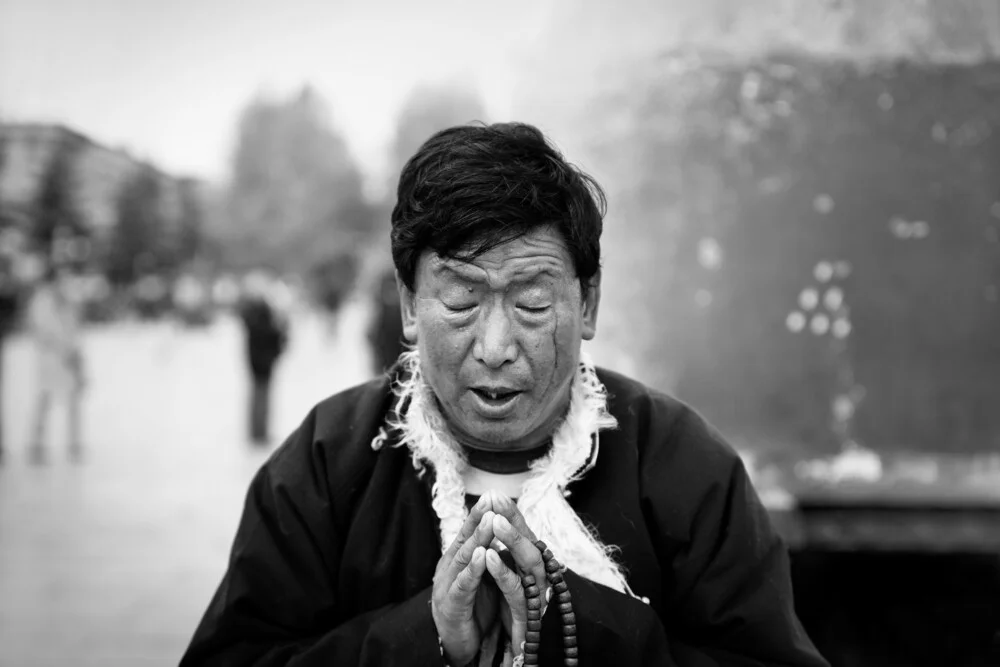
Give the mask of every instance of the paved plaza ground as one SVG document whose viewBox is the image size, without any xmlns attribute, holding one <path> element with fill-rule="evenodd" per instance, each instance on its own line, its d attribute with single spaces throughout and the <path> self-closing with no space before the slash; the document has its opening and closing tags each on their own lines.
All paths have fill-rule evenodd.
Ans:
<svg viewBox="0 0 1000 667">
<path fill-rule="evenodd" d="M 10 339 L 4 353 L 4 404 L 5 457 L 0 469 L 0 667 L 73 666 L 132 667 L 176 665 L 222 574 L 250 478 L 282 438 L 292 430 L 315 402 L 368 376 L 369 357 L 362 335 L 366 317 L 360 305 L 351 305 L 335 329 L 308 314 L 296 320 L 291 346 L 277 373 L 274 386 L 273 445 L 267 449 L 250 447 L 244 434 L 246 393 L 242 333 L 236 321 L 223 319 L 206 329 L 187 330 L 171 324 L 124 324 L 87 330 L 85 344 L 91 384 L 85 402 L 85 461 L 76 465 L 67 460 L 61 411 L 54 411 L 49 465 L 31 466 L 26 450 L 31 408 L 31 354 L 24 338 Z"/>
</svg>

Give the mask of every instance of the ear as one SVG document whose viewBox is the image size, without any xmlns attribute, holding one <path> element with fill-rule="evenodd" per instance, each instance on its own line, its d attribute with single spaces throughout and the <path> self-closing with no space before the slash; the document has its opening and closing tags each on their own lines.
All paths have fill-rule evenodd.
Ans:
<svg viewBox="0 0 1000 667">
<path fill-rule="evenodd" d="M 601 294 L 601 273 L 599 270 L 588 282 L 582 295 L 582 306 L 583 310 L 582 329 L 581 336 L 583 340 L 592 340 L 596 334 L 597 320 Z"/>
<path fill-rule="evenodd" d="M 409 289 L 396 271 L 395 273 L 396 283 L 400 299 L 401 316 L 404 336 L 409 343 L 416 344 L 417 338 L 416 293 Z"/>
</svg>

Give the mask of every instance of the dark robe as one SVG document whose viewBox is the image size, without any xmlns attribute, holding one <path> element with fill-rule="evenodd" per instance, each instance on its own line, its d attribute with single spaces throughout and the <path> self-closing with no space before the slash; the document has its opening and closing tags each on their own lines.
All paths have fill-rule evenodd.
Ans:
<svg viewBox="0 0 1000 667">
<path fill-rule="evenodd" d="M 417 477 L 407 448 L 370 448 L 390 402 L 387 377 L 343 392 L 319 404 L 253 478 L 227 570 L 180 666 L 204 665 L 385 665 L 443 665 L 430 607 L 432 577 L 441 552 L 428 481 Z M 825 666 L 794 614 L 788 556 L 750 482 L 740 458 L 706 422 L 684 404 L 615 373 L 599 370 L 620 428 L 601 433 L 598 463 L 582 480 L 571 485 L 570 505 L 596 528 L 603 543 L 617 545 L 633 591 L 651 601 L 647 604 L 567 572 L 576 613 L 581 665 L 708 667 L 774 665 L 813 667 Z M 560 616 L 549 612 L 543 620 L 541 665 L 562 665 Z"/>
</svg>

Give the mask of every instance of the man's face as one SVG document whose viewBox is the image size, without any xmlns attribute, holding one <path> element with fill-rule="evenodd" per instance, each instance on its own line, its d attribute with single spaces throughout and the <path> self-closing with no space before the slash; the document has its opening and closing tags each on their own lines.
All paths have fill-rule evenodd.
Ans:
<svg viewBox="0 0 1000 667">
<path fill-rule="evenodd" d="M 560 233 L 546 226 L 500 246 L 470 262 L 448 260 L 426 251 L 418 262 L 413 293 L 400 283 L 405 336 L 417 344 L 421 356 L 422 370 L 457 438 L 469 445 L 492 449 L 519 449 L 535 446 L 549 437 L 568 406 L 572 381 L 579 361 L 581 342 L 594 337 L 600 294 L 598 275 L 583 294 L 572 259 Z"/>
</svg>

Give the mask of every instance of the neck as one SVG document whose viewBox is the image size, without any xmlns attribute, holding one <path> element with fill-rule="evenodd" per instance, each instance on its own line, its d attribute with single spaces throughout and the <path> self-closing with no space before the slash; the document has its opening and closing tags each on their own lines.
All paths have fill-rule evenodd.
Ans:
<svg viewBox="0 0 1000 667">
<path fill-rule="evenodd" d="M 549 438 L 541 444 L 528 449 L 504 450 L 486 450 L 472 447 L 462 444 L 462 448 L 469 465 L 477 469 L 496 474 L 511 474 L 525 472 L 530 469 L 532 462 L 547 455 L 552 447 L 552 442 Z"/>
<path fill-rule="evenodd" d="M 440 412 L 449 432 L 457 443 L 466 451 L 475 451 L 487 453 L 521 452 L 532 451 L 541 447 L 546 447 L 551 441 L 554 424 L 549 428 L 539 429 L 515 440 L 499 442 L 480 440 L 460 431 L 444 415 L 443 411 Z"/>
</svg>

